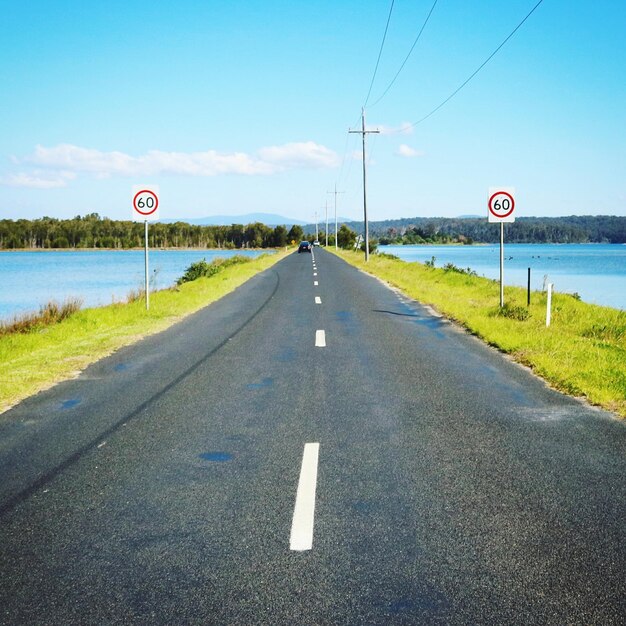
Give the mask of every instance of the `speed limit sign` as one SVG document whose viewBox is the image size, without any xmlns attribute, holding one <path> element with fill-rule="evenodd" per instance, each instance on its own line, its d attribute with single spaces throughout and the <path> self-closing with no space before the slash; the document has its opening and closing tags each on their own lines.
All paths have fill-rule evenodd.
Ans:
<svg viewBox="0 0 626 626">
<path fill-rule="evenodd" d="M 495 187 L 489 188 L 488 211 L 488 221 L 492 223 L 515 222 L 515 189 L 508 187 Z"/>
<path fill-rule="evenodd" d="M 159 219 L 159 190 L 158 186 L 142 185 L 132 187 L 133 221 L 153 221 Z"/>
</svg>

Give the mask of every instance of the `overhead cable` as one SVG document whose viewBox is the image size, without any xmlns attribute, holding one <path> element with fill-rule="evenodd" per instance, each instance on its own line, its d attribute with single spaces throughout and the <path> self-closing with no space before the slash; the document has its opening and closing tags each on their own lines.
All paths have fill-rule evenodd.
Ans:
<svg viewBox="0 0 626 626">
<path fill-rule="evenodd" d="M 506 38 L 476 70 L 453 92 L 441 103 L 426 115 L 417 121 L 409 125 L 408 127 L 414 127 L 421 123 L 430 117 L 440 109 L 448 102 L 464 87 L 479 73 L 482 69 L 499 51 L 503 47 L 534 12 L 544 0 L 539 0 L 533 8 Z"/>
<path fill-rule="evenodd" d="M 404 67 L 412 53 L 422 34 L 429 20 L 438 1 L 439 0 L 435 0 L 421 28 L 408 53 L 394 77 L 381 95 L 370 107 L 370 108 L 374 106 L 379 103 L 388 92 L 402 71 Z"/>
<path fill-rule="evenodd" d="M 370 84 L 366 99 L 362 107 L 365 108 L 369 100 L 378 69 L 384 46 L 391 17 L 395 0 L 392 0 L 389 12 L 385 29 L 378 56 L 374 71 Z"/>
</svg>

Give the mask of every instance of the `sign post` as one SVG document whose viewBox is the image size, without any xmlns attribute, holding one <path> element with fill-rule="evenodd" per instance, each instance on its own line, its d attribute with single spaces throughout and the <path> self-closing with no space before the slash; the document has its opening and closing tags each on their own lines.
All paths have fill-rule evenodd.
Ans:
<svg viewBox="0 0 626 626">
<path fill-rule="evenodd" d="M 499 188 L 489 188 L 488 211 L 488 221 L 491 223 L 500 223 L 500 307 L 504 307 L 504 222 L 515 222 L 515 188 L 501 187 Z"/>
<path fill-rule="evenodd" d="M 143 185 L 145 186 L 134 186 L 132 190 L 132 196 L 133 210 L 132 215 L 133 221 L 144 222 L 145 227 L 144 231 L 145 241 L 144 251 L 145 265 L 145 294 L 146 310 L 149 310 L 149 266 L 148 243 L 148 221 L 154 221 L 159 219 L 159 214 L 158 210 L 159 204 L 159 189 L 155 186 Z"/>
</svg>

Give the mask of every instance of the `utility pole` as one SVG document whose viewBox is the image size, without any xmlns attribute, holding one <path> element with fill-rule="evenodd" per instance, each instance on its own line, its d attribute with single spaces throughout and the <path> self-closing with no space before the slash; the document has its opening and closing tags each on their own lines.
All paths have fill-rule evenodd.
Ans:
<svg viewBox="0 0 626 626">
<path fill-rule="evenodd" d="M 334 193 L 334 206 L 335 228 L 335 248 L 337 251 L 338 247 L 337 236 L 338 236 L 337 223 L 337 194 L 346 193 L 343 191 L 337 191 L 335 182 L 334 191 L 327 191 L 327 193 Z"/>
<path fill-rule="evenodd" d="M 365 130 L 365 110 L 363 107 L 362 112 L 362 130 L 349 130 L 349 133 L 358 133 L 362 134 L 362 147 L 363 169 L 363 195 L 364 217 L 365 239 L 365 261 L 369 262 L 369 230 L 367 214 L 366 189 L 366 162 L 365 158 L 366 154 L 365 144 L 366 134 L 377 133 L 381 132 L 378 129 L 374 130 Z"/>
<path fill-rule="evenodd" d="M 317 211 L 315 211 L 315 221 L 316 235 L 315 240 L 318 241 L 318 226 Z"/>
<path fill-rule="evenodd" d="M 327 249 L 328 245 L 328 210 L 327 201 L 326 199 L 325 206 L 325 221 L 326 225 L 325 234 L 325 246 Z"/>
</svg>

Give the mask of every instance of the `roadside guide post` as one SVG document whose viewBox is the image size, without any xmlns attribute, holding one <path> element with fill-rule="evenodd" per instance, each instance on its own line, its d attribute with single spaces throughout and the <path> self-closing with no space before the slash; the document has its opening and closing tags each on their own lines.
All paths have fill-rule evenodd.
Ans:
<svg viewBox="0 0 626 626">
<path fill-rule="evenodd" d="M 551 322 L 551 306 L 552 298 L 553 284 L 549 283 L 547 287 L 547 298 L 546 321 L 546 327 L 549 327 Z"/>
<path fill-rule="evenodd" d="M 508 187 L 489 188 L 488 211 L 488 221 L 491 223 L 500 223 L 500 307 L 504 307 L 504 222 L 515 222 L 515 189 Z"/>
<path fill-rule="evenodd" d="M 148 243 L 148 221 L 155 221 L 159 219 L 159 187 L 151 185 L 144 185 L 132 187 L 132 202 L 133 206 L 132 217 L 133 221 L 139 222 L 143 221 L 145 226 L 144 230 L 145 242 L 144 250 L 145 266 L 145 294 L 146 310 L 149 310 L 149 266 Z"/>
</svg>

